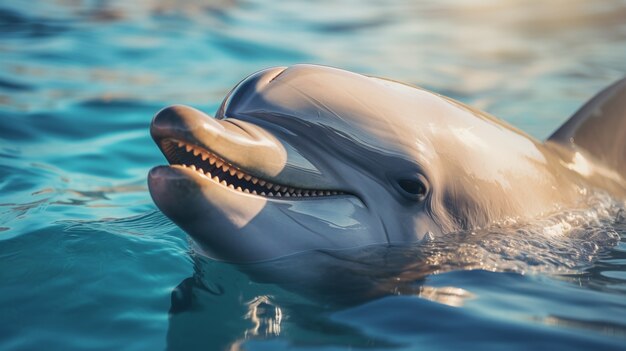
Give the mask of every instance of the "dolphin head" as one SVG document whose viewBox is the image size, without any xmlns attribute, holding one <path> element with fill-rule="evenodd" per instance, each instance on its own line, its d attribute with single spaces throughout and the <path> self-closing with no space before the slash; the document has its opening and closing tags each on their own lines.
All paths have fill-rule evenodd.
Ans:
<svg viewBox="0 0 626 351">
<path fill-rule="evenodd" d="M 161 110 L 152 120 L 151 135 L 171 165 L 152 168 L 148 178 L 151 196 L 161 211 L 189 234 L 210 257 L 233 262 L 250 262 L 267 260 L 313 250 L 336 250 L 419 241 L 429 232 L 435 235 L 447 229 L 446 219 L 438 214 L 439 203 L 432 193 L 437 186 L 437 158 L 432 151 L 433 145 L 425 131 L 428 120 L 416 119 L 416 106 L 430 106 L 434 102 L 432 94 L 416 97 L 413 87 L 323 66 L 297 65 L 288 68 L 280 67 L 257 72 L 241 82 L 228 94 L 214 118 L 190 107 L 172 106 Z M 432 119 L 431 107 L 421 114 Z"/>
</svg>

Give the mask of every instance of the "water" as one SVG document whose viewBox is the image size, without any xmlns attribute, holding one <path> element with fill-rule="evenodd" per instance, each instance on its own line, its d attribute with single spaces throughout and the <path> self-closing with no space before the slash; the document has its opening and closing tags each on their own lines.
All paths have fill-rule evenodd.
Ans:
<svg viewBox="0 0 626 351">
<path fill-rule="evenodd" d="M 329 282 L 302 267 L 299 292 L 284 274 L 285 281 L 252 280 L 244 273 L 255 267 L 235 267 L 198 256 L 185 235 L 154 208 L 144 178 L 151 166 L 165 162 L 146 132 L 151 116 L 163 106 L 180 102 L 213 113 L 230 88 L 249 73 L 270 66 L 306 62 L 319 63 L 416 84 L 474 105 L 506 120 L 540 139 L 547 136 L 596 91 L 626 74 L 626 3 L 622 1 L 555 1 L 527 5 L 522 1 L 489 1 L 476 5 L 466 1 L 347 1 L 285 2 L 227 1 L 175 3 L 168 1 L 2 1 L 0 14 L 0 349 L 202 350 L 313 350 L 532 349 L 626 349 L 626 226 L 619 204 L 598 200 L 591 212 L 579 212 L 542 222 L 487 232 L 468 233 L 417 248 L 393 248 L 393 257 L 424 257 L 400 272 L 355 265 L 339 266 L 392 296 L 359 299 L 359 293 L 334 291 L 345 299 L 320 300 Z M 299 261 L 273 263 L 276 270 Z"/>
</svg>

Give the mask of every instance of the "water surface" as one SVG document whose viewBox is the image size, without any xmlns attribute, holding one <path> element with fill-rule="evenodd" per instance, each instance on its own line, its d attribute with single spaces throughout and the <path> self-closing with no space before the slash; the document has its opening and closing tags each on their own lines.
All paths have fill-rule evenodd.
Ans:
<svg viewBox="0 0 626 351">
<path fill-rule="evenodd" d="M 169 104 L 182 103 L 213 113 L 230 88 L 247 75 L 265 67 L 306 62 L 324 64 L 419 85 L 490 112 L 538 138 L 545 138 L 595 92 L 626 74 L 626 3 L 622 1 L 554 1 L 530 4 L 523 1 L 487 1 L 477 5 L 469 1 L 212 1 L 73 1 L 3 1 L 0 7 L 0 283 L 0 350 L 118 350 L 195 349 L 297 350 L 548 349 L 626 349 L 626 226 L 618 204 L 598 200 L 592 212 L 576 212 L 584 219 L 575 229 L 558 227 L 557 236 L 540 237 L 562 219 L 516 228 L 514 239 L 493 233 L 475 233 L 408 253 L 424 255 L 424 262 L 402 272 L 367 276 L 396 295 L 338 305 L 317 300 L 273 282 L 253 281 L 236 267 L 197 256 L 184 233 L 157 211 L 148 194 L 145 180 L 148 169 L 165 161 L 148 136 L 148 123 L 156 111 Z M 521 241 L 523 230 L 535 235 Z M 277 269 L 293 262 L 276 262 Z M 399 277 L 402 284 L 388 282 Z"/>
</svg>

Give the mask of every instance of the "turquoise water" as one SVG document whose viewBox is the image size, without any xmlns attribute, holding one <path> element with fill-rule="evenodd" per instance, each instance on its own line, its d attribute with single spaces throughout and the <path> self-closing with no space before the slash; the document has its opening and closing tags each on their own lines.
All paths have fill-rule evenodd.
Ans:
<svg viewBox="0 0 626 351">
<path fill-rule="evenodd" d="M 436 246 L 422 253 L 428 266 L 407 270 L 400 280 L 410 283 L 391 296 L 345 304 L 322 302 L 282 284 L 255 281 L 236 267 L 199 257 L 184 233 L 156 210 L 147 191 L 145 176 L 152 166 L 166 162 L 149 137 L 148 125 L 156 110 L 178 102 L 213 113 L 229 90 L 246 75 L 269 66 L 307 62 L 324 64 L 419 85 L 489 111 L 541 139 L 547 136 L 595 92 L 626 74 L 626 3 L 622 1 L 554 1 L 529 5 L 522 1 L 487 1 L 475 6 L 468 1 L 292 1 L 287 3 L 246 1 L 187 2 L 181 5 L 170 1 L 63 1 L 2 1 L 0 13 L 0 350 L 214 350 L 227 349 L 266 350 L 585 349 L 626 349 L 626 226 L 623 213 L 611 205 L 601 224 L 611 228 L 532 243 L 513 253 L 493 248 L 514 246 L 505 238 L 489 236 L 457 251 Z M 463 252 L 465 262 L 448 262 Z"/>
</svg>

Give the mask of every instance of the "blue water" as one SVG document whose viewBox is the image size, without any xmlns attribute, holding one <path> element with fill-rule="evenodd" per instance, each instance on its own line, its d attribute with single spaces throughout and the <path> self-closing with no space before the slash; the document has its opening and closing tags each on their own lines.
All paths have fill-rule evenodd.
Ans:
<svg viewBox="0 0 626 351">
<path fill-rule="evenodd" d="M 308 62 L 324 64 L 419 85 L 488 111 L 539 138 L 546 137 L 595 92 L 626 74 L 626 4 L 623 0 L 534 2 L 490 0 L 477 5 L 467 1 L 225 1 L 176 3 L 172 1 L 41 1 L 3 1 L 0 5 L 0 350 L 283 350 L 572 349 L 595 350 L 626 349 L 626 223 L 618 211 L 603 220 L 611 229 L 569 244 L 535 242 L 536 249 L 511 258 L 492 246 L 485 249 L 471 264 L 447 265 L 441 251 L 430 252 L 439 260 L 416 278 L 411 291 L 345 305 L 322 302 L 272 283 L 254 281 L 236 267 L 197 256 L 186 235 L 155 209 L 144 181 L 150 167 L 166 162 L 148 136 L 148 123 L 156 111 L 169 104 L 182 103 L 213 113 L 227 92 L 245 75 L 269 66 Z M 497 245 L 508 246 L 504 238 Z"/>
</svg>

